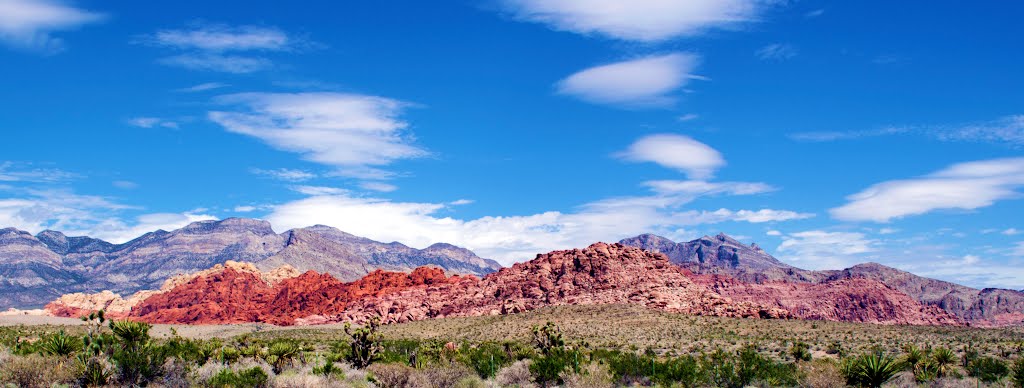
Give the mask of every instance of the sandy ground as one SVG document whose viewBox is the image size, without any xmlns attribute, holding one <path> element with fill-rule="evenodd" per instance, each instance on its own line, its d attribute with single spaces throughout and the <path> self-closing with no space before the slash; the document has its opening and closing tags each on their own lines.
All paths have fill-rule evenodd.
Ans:
<svg viewBox="0 0 1024 388">
<path fill-rule="evenodd" d="M 172 336 L 172 330 L 182 337 L 189 338 L 228 338 L 243 334 L 270 331 L 293 330 L 322 330 L 327 331 L 342 330 L 344 325 L 294 326 L 278 326 L 256 323 L 248 323 L 244 324 L 206 325 L 177 325 L 157 324 L 152 326 L 151 335 L 158 338 Z M 7 326 L 79 326 L 85 323 L 79 319 L 56 317 L 40 315 L 0 315 L 0 327 Z"/>
</svg>

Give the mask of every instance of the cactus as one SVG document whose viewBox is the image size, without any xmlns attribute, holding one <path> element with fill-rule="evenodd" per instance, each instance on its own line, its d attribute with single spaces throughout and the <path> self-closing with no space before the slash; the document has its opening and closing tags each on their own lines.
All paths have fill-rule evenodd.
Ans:
<svg viewBox="0 0 1024 388">
<path fill-rule="evenodd" d="M 346 359 L 357 368 L 365 368 L 374 362 L 377 358 L 381 350 L 379 329 L 380 323 L 379 317 L 373 317 L 367 324 L 360 328 L 356 329 L 352 329 L 351 325 L 346 323 L 344 330 L 351 338 L 350 346 L 351 350 Z"/>
</svg>

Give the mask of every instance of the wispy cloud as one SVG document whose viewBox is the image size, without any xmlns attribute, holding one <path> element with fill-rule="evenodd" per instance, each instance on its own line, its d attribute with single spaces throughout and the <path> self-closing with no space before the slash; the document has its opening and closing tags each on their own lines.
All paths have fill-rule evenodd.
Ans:
<svg viewBox="0 0 1024 388">
<path fill-rule="evenodd" d="M 931 125 L 891 126 L 870 130 L 805 132 L 795 133 L 789 135 L 793 140 L 812 142 L 825 142 L 904 134 L 930 137 L 941 141 L 960 142 L 979 142 L 1001 144 L 1017 147 L 1024 146 L 1024 115 L 1011 115 L 992 120 L 972 123 L 951 125 Z"/>
<path fill-rule="evenodd" d="M 257 138 L 278 149 L 301 154 L 304 159 L 336 168 L 335 174 L 365 179 L 387 178 L 390 172 L 380 169 L 397 160 L 425 157 L 428 152 L 415 145 L 407 132 L 408 124 L 399 117 L 410 104 L 396 100 L 377 96 L 325 92 L 321 93 L 251 93 L 222 96 L 218 101 L 235 109 L 209 112 L 209 118 L 229 131 Z"/>
<path fill-rule="evenodd" d="M 242 74 L 265 70 L 273 67 L 273 62 L 268 58 L 258 53 L 293 51 L 313 46 L 309 42 L 293 37 L 274 27 L 252 26 L 231 26 L 219 24 L 199 24 L 190 28 L 161 30 L 150 36 L 144 37 L 141 41 L 146 44 L 173 49 L 181 54 L 160 58 L 159 63 L 188 69 Z M 205 84 L 205 88 L 190 91 L 209 90 L 221 86 L 217 84 Z"/>
<path fill-rule="evenodd" d="M 190 93 L 194 93 L 212 90 L 218 89 L 230 86 L 230 85 L 222 83 L 216 82 L 209 82 L 175 90 L 179 92 Z"/>
<path fill-rule="evenodd" d="M 19 163 L 8 161 L 0 162 L 0 182 L 18 182 L 49 183 L 65 181 L 80 177 L 79 175 L 59 169 L 34 167 L 32 164 L 24 163 Z"/>
<path fill-rule="evenodd" d="M 676 100 L 671 94 L 686 85 L 695 76 L 691 75 L 700 62 L 698 55 L 687 53 L 673 53 L 646 57 L 589 68 L 571 75 L 558 83 L 557 88 L 559 93 L 576 97 L 588 102 L 629 107 L 667 106 Z"/>
<path fill-rule="evenodd" d="M 288 182 L 303 182 L 317 177 L 317 175 L 311 172 L 295 169 L 282 168 L 276 169 L 261 169 L 255 168 L 250 170 L 254 174 Z"/>
<path fill-rule="evenodd" d="M 516 19 L 545 24 L 554 29 L 588 35 L 594 34 L 621 40 L 648 42 L 655 42 L 678 37 L 698 35 L 712 29 L 726 29 L 757 20 L 758 13 L 772 2 L 757 0 L 691 0 L 687 1 L 637 0 L 626 2 L 614 0 L 503 0 L 505 8 Z"/>
<path fill-rule="evenodd" d="M 808 19 L 816 18 L 821 16 L 825 13 L 825 9 L 814 9 L 816 10 L 809 11 L 804 14 L 804 17 Z"/>
<path fill-rule="evenodd" d="M 787 60 L 797 56 L 798 52 L 794 46 L 784 43 L 775 43 L 764 46 L 758 49 L 755 54 L 760 60 L 778 62 Z"/>
<path fill-rule="evenodd" d="M 104 19 L 104 15 L 97 13 L 73 7 L 63 2 L 52 0 L 0 0 L 0 41 L 12 47 L 47 52 L 55 52 L 63 49 L 63 41 L 51 35 L 55 32 L 76 29 L 86 24 L 98 22 Z"/>
<path fill-rule="evenodd" d="M 390 192 L 394 191 L 399 188 L 395 185 L 382 182 L 360 182 L 359 187 L 365 190 L 380 192 Z"/>
<path fill-rule="evenodd" d="M 637 162 L 651 162 L 686 173 L 691 179 L 702 179 L 712 176 L 715 171 L 727 163 L 718 151 L 705 144 L 686 136 L 673 134 L 656 134 L 643 137 L 634 142 L 625 150 L 615 155 L 625 160 Z"/>
<path fill-rule="evenodd" d="M 155 117 L 136 117 L 128 120 L 129 125 L 142 128 L 153 128 L 160 127 L 174 129 L 179 128 L 179 124 L 176 122 Z"/>
<path fill-rule="evenodd" d="M 917 178 L 887 181 L 873 185 L 862 191 L 847 197 L 848 203 L 830 210 L 831 215 L 839 220 L 887 222 L 893 219 L 922 214 L 937 210 L 948 209 L 972 210 L 989 206 L 998 201 L 1020 197 L 1018 190 L 1024 183 L 1024 158 L 1006 158 L 960 163 L 952 165 L 942 170 Z"/>
</svg>

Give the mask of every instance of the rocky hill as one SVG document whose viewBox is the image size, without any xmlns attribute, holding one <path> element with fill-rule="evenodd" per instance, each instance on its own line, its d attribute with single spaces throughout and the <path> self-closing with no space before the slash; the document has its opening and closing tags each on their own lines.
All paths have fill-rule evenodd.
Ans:
<svg viewBox="0 0 1024 388">
<path fill-rule="evenodd" d="M 165 280 L 174 276 L 196 272 L 230 260 L 253 263 L 257 268 L 268 270 L 287 264 L 301 271 L 312 270 L 329 273 L 341 280 L 353 281 L 379 268 L 395 271 L 410 271 L 418 266 L 433 265 L 453 273 L 476 274 L 480 275 L 492 272 L 501 267 L 496 262 L 480 258 L 468 250 L 445 244 L 438 244 L 422 249 L 411 248 L 396 242 L 383 243 L 345 233 L 325 225 L 291 230 L 277 234 L 265 220 L 230 218 L 225 220 L 197 222 L 171 232 L 160 230 L 149 233 L 123 244 L 114 244 L 87 237 L 69 237 L 57 231 L 44 231 L 35 236 L 23 231 L 9 228 L 0 230 L 0 308 L 36 308 L 61 295 L 79 292 L 90 293 L 105 290 L 121 295 L 129 295 L 139 290 L 158 289 Z"/>
<path fill-rule="evenodd" d="M 646 234 L 622 240 L 622 244 L 666 254 L 673 262 L 698 274 L 709 275 L 723 275 L 754 284 L 765 284 L 781 282 L 794 283 L 807 283 L 827 287 L 843 280 L 855 282 L 859 279 L 867 279 L 883 284 L 904 294 L 922 304 L 939 308 L 973 325 L 982 326 L 996 326 L 1024 323 L 1024 292 L 1014 290 L 992 289 L 980 290 L 948 282 L 923 277 L 875 263 L 860 264 L 843 270 L 813 271 L 800 269 L 781 262 L 753 244 L 746 245 L 724 234 L 712 237 L 706 236 L 693 241 L 677 243 L 660 236 Z M 762 292 L 779 285 L 775 285 L 760 287 Z M 749 284 L 746 288 L 759 288 Z"/>
<path fill-rule="evenodd" d="M 633 304 L 666 311 L 690 314 L 764 319 L 798 318 L 901 324 L 960 325 L 961 321 L 941 309 L 922 305 L 904 294 L 871 279 L 839 280 L 826 285 L 780 282 L 755 284 L 720 275 L 697 275 L 670 262 L 667 256 L 624 245 L 598 243 L 583 249 L 555 251 L 485 276 L 446 276 L 440 269 L 423 267 L 409 273 L 378 270 L 354 282 L 343 282 L 331 276 L 311 271 L 292 277 L 270 277 L 234 264 L 203 272 L 137 301 L 128 315 L 144 321 L 158 323 L 217 323 L 266 322 L 280 325 L 362 321 L 378 315 L 386 322 L 401 322 L 443 317 L 512 314 L 551 305 L 584 304 Z M 47 310 L 58 316 L 82 309 L 59 300 L 47 305 Z"/>
</svg>

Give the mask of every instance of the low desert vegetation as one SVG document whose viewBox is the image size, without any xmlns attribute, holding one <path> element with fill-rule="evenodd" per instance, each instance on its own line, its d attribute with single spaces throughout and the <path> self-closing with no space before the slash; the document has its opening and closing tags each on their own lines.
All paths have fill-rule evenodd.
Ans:
<svg viewBox="0 0 1024 388">
<path fill-rule="evenodd" d="M 446 319 L 397 325 L 381 325 L 375 320 L 361 327 L 261 330 L 218 337 L 184 338 L 172 329 L 167 335 L 154 335 L 150 324 L 105 319 L 101 312 L 84 318 L 85 325 L 64 327 L 34 326 L 0 328 L 0 386 L 26 387 L 81 386 L 231 387 L 607 387 L 627 386 L 686 387 L 1024 387 L 1024 337 L 1020 328 L 1000 330 L 842 324 L 827 322 L 743 320 L 684 316 L 623 307 L 572 307 L 547 309 L 513 316 Z"/>
</svg>

